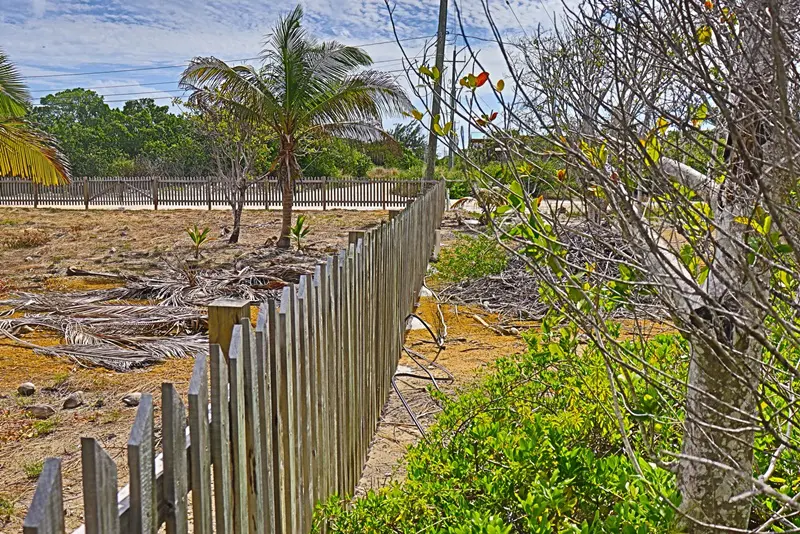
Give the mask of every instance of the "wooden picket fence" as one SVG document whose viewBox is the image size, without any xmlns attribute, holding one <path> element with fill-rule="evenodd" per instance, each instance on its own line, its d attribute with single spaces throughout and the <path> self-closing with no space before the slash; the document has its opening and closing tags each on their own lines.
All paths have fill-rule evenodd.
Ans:
<svg viewBox="0 0 800 534">
<path fill-rule="evenodd" d="M 426 271 L 429 257 L 438 242 L 439 227 L 446 202 L 444 183 L 437 183 L 390 221 L 365 232 L 351 232 L 349 246 L 316 266 L 315 273 L 284 289 L 280 299 L 261 304 L 254 330 L 250 322 L 249 302 L 224 299 L 209 306 L 209 356 L 197 356 L 188 391 L 188 427 L 185 407 L 173 383 L 161 385 L 161 424 L 162 452 L 156 456 L 154 445 L 154 407 L 151 395 L 142 396 L 128 442 L 129 484 L 118 492 L 116 464 L 95 439 L 82 438 L 82 479 L 85 524 L 77 532 L 89 534 L 153 534 L 166 522 L 166 533 L 306 533 L 311 530 L 314 505 L 333 495 L 350 494 L 357 485 L 402 348 L 406 319 L 412 311 Z M 65 532 L 60 459 L 46 459 L 23 529 L 24 534 L 61 534 Z"/>
<path fill-rule="evenodd" d="M 150 207 L 157 209 L 161 207 L 227 207 L 232 190 L 230 185 L 216 177 L 96 177 L 92 178 L 77 178 L 67 185 L 47 187 L 17 178 L 0 178 L 0 205 L 41 207 L 82 206 L 86 209 L 105 206 Z M 432 183 L 421 180 L 378 180 L 322 177 L 300 179 L 295 182 L 294 205 L 299 208 L 337 209 L 358 208 L 385 209 L 403 207 Z M 244 202 L 246 207 L 260 207 L 266 209 L 277 209 L 281 207 L 282 193 L 276 178 L 269 177 L 252 181 L 246 190 Z"/>
</svg>

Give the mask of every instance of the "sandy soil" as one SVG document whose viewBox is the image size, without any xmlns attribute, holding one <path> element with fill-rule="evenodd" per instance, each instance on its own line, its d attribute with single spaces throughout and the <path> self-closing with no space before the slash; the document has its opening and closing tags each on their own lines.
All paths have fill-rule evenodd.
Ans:
<svg viewBox="0 0 800 534">
<path fill-rule="evenodd" d="M 226 243 L 231 223 L 230 213 L 225 211 L 169 210 L 156 212 L 136 210 L 90 211 L 20 208 L 0 208 L 0 288 L 34 290 L 41 289 L 51 277 L 63 275 L 68 266 L 97 271 L 141 273 L 163 268 L 163 261 L 178 263 L 192 255 L 191 242 L 185 230 L 196 223 L 200 228 L 209 227 L 215 240 L 204 246 L 204 265 L 209 267 L 230 265 L 232 261 L 261 248 L 266 241 L 277 236 L 280 228 L 280 213 L 272 211 L 246 211 L 243 216 L 243 226 L 239 244 L 232 245 Z M 317 211 L 305 213 L 312 232 L 306 238 L 309 253 L 333 253 L 347 239 L 348 231 L 368 228 L 388 218 L 388 212 Z M 26 232 L 44 236 L 46 243 L 31 248 L 9 248 L 2 245 Z M 67 289 L 56 286 L 44 286 L 48 290 Z"/>
<path fill-rule="evenodd" d="M 127 482 L 126 445 L 136 408 L 126 407 L 120 399 L 127 393 L 137 391 L 153 394 L 156 408 L 156 422 L 160 421 L 160 383 L 173 382 L 183 396 L 187 391 L 193 360 L 173 360 L 149 368 L 125 373 L 80 367 L 69 360 L 38 355 L 5 338 L 0 338 L 0 532 L 18 532 L 35 488 L 37 472 L 45 457 L 60 456 L 63 460 L 66 521 L 68 531 L 83 523 L 80 479 L 80 437 L 95 437 L 117 462 L 120 487 Z M 208 226 L 217 238 L 204 250 L 204 267 L 225 267 L 240 258 L 262 249 L 264 242 L 279 232 L 279 213 L 246 211 L 240 244 L 230 246 L 222 234 L 230 222 L 228 213 L 221 211 L 161 211 L 157 213 L 131 210 L 82 212 L 50 209 L 1 208 L 0 216 L 0 295 L 15 290 L 57 292 L 110 288 L 117 283 L 101 278 L 64 276 L 67 267 L 106 272 L 151 273 L 163 268 L 166 262 L 178 263 L 192 254 L 185 230 L 189 225 Z M 308 255 L 337 251 L 347 240 L 348 231 L 363 229 L 389 218 L 386 212 L 331 211 L 307 213 L 311 234 L 307 237 Z M 1 244 L 27 230 L 46 236 L 46 242 L 36 247 L 11 249 Z M 26 415 L 25 407 L 31 404 L 47 404 L 57 409 L 57 414 L 44 423 Z M 63 342 L 57 336 L 33 331 L 22 338 L 40 345 L 53 345 Z M 83 391 L 85 405 L 73 410 L 61 410 L 64 398 L 75 391 Z M 34 397 L 20 397 L 15 390 L 22 382 L 31 381 L 38 387 Z"/>
</svg>

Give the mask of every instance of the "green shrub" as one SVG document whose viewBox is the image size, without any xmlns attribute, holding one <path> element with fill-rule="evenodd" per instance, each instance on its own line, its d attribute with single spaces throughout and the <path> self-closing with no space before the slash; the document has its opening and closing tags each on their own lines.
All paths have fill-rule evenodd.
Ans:
<svg viewBox="0 0 800 534">
<path fill-rule="evenodd" d="M 437 266 L 437 280 L 449 283 L 455 283 L 488 275 L 497 274 L 503 271 L 507 264 L 507 252 L 494 240 L 485 236 L 472 237 L 460 235 L 454 245 L 442 249 Z"/>
<path fill-rule="evenodd" d="M 438 396 L 444 408 L 426 439 L 410 449 L 407 458 L 407 480 L 369 494 L 348 509 L 347 503 L 332 499 L 318 511 L 316 530 L 326 520 L 329 532 L 343 534 L 366 532 L 377 533 L 487 534 L 492 533 L 665 533 L 672 532 L 678 498 L 673 475 L 638 457 L 641 477 L 625 454 L 609 402 L 610 393 L 602 359 L 595 351 L 579 353 L 576 329 L 562 328 L 557 333 L 528 335 L 529 350 L 523 355 L 498 361 L 491 374 L 453 400 Z M 663 350 L 677 357 L 687 349 L 678 336 L 663 336 L 645 351 Z"/>
</svg>

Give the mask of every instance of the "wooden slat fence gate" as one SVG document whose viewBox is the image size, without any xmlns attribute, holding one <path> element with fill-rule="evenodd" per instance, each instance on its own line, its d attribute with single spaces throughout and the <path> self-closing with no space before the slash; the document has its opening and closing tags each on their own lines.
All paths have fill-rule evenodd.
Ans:
<svg viewBox="0 0 800 534">
<path fill-rule="evenodd" d="M 129 485 L 117 492 L 117 471 L 113 460 L 93 438 L 82 439 L 82 474 L 85 524 L 74 532 L 90 534 L 153 534 L 166 522 L 166 532 L 280 534 L 308 533 L 312 527 L 314 505 L 334 494 L 350 494 L 357 484 L 401 352 L 406 319 L 412 311 L 434 246 L 446 201 L 444 183 L 437 183 L 390 221 L 365 232 L 351 232 L 349 246 L 317 265 L 314 273 L 283 289 L 281 298 L 260 305 L 255 328 L 251 327 L 248 301 L 224 299 L 209 306 L 210 354 L 197 356 L 188 391 L 188 413 L 173 384 L 164 382 L 161 393 L 162 451 L 158 456 L 154 448 L 154 407 L 151 395 L 143 395 L 128 442 Z M 47 458 L 22 530 L 27 534 L 64 533 L 61 461 Z"/>
<path fill-rule="evenodd" d="M 71 183 L 60 186 L 45 187 L 17 178 L 0 178 L 0 206 L 64 207 L 81 206 L 85 208 L 115 206 L 165 208 L 228 207 L 232 192 L 231 185 L 215 177 L 152 177 L 107 177 L 75 178 Z M 295 181 L 294 204 L 297 208 L 330 209 L 345 209 L 349 208 L 374 209 L 403 208 L 434 182 L 423 180 L 374 180 L 363 178 L 324 178 L 303 178 Z M 276 178 L 269 177 L 251 181 L 245 193 L 245 206 L 251 208 L 280 209 L 282 197 L 281 189 Z"/>
</svg>

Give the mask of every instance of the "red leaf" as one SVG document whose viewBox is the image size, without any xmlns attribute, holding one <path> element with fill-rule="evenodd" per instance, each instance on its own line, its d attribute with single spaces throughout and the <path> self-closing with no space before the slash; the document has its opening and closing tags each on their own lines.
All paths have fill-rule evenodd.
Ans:
<svg viewBox="0 0 800 534">
<path fill-rule="evenodd" d="M 486 83 L 488 81 L 489 77 L 489 73 L 484 71 L 477 76 L 476 81 L 476 87 L 480 87 Z"/>
<path fill-rule="evenodd" d="M 498 112 L 494 111 L 489 117 L 489 121 L 492 121 L 496 119 L 498 115 Z"/>
</svg>

